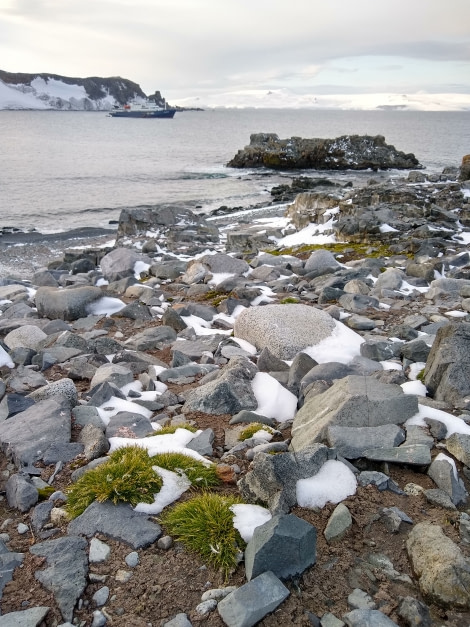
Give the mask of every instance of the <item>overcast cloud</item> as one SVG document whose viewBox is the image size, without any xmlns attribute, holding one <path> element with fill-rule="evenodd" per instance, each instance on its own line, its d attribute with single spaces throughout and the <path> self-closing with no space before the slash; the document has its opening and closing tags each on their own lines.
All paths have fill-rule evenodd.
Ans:
<svg viewBox="0 0 470 627">
<path fill-rule="evenodd" d="M 0 0 L 0 69 L 12 72 L 44 72 L 73 76 L 121 76 L 137 82 L 148 95 L 158 89 L 174 104 L 199 97 L 201 103 L 218 100 L 228 105 L 242 98 L 261 96 L 276 90 L 299 97 L 344 94 L 470 94 L 470 0 L 367 0 L 117 0 Z"/>
</svg>

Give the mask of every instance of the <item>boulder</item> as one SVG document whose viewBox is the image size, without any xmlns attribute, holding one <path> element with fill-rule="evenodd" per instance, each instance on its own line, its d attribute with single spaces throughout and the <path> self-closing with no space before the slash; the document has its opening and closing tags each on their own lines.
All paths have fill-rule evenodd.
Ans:
<svg viewBox="0 0 470 627">
<path fill-rule="evenodd" d="M 40 316 L 52 319 L 57 318 L 62 320 L 73 321 L 87 316 L 87 307 L 92 303 L 101 298 L 103 294 L 100 288 L 89 286 L 83 286 L 79 287 L 66 289 L 58 289 L 51 287 L 41 287 L 36 291 L 35 300 L 37 310 Z"/>
<path fill-rule="evenodd" d="M 0 627 L 39 627 L 43 622 L 48 613 L 50 608 L 45 606 L 40 606 L 20 611 L 16 611 L 5 614 L 0 618 Z"/>
<path fill-rule="evenodd" d="M 443 401 L 460 408 L 470 408 L 470 323 L 461 322 L 448 324 L 438 329 L 436 336 L 427 360 L 424 375 L 424 381 L 429 393 L 434 399 Z"/>
<path fill-rule="evenodd" d="M 305 569 L 313 565 L 316 560 L 316 541 L 317 533 L 315 527 L 306 521 L 292 514 L 275 516 L 265 523 L 255 528 L 253 535 L 245 550 L 245 564 L 246 576 L 248 581 L 267 571 L 271 571 L 281 579 L 287 579 L 302 574 Z"/>
<path fill-rule="evenodd" d="M 394 424 L 388 424 L 375 427 L 349 427 L 334 425 L 327 426 L 326 437 L 328 446 L 336 449 L 339 454 L 347 459 L 356 459 L 364 456 L 364 452 L 368 449 L 383 447 L 387 448 L 396 447 L 405 442 L 405 433 L 400 427 Z"/>
<path fill-rule="evenodd" d="M 260 502 L 265 503 L 273 514 L 287 513 L 296 503 L 296 489 L 297 481 L 311 477 L 317 474 L 325 462 L 335 454 L 325 446 L 320 444 L 315 444 L 310 447 L 296 454 L 289 452 L 272 455 L 261 452 L 256 454 L 248 472 L 238 483 L 239 490 L 243 498 L 248 502 L 256 503 Z"/>
<path fill-rule="evenodd" d="M 234 328 L 234 336 L 249 342 L 259 350 L 267 347 L 273 355 L 281 359 L 293 359 L 297 353 L 310 346 L 318 344 L 332 334 L 337 324 L 329 315 L 318 309 L 300 304 L 287 304 L 283 305 L 268 305 L 246 309 L 237 317 Z"/>
<path fill-rule="evenodd" d="M 227 367 L 213 380 L 190 391 L 186 398 L 185 411 L 202 411 L 206 413 L 219 415 L 227 413 L 235 414 L 243 410 L 255 410 L 258 405 L 251 383 L 258 369 L 248 359 L 241 357 L 232 358 Z"/>
<path fill-rule="evenodd" d="M 399 385 L 381 383 L 372 377 L 364 377 L 353 375 L 336 381 L 332 386 L 323 393 L 306 400 L 305 404 L 297 413 L 294 419 L 292 430 L 291 450 L 298 451 L 307 447 L 311 444 L 325 439 L 328 426 L 333 425 L 348 427 L 374 427 L 390 424 L 401 424 L 418 412 L 418 402 L 415 396 L 405 395 Z"/>
<path fill-rule="evenodd" d="M 295 137 L 288 139 L 281 139 L 274 133 L 259 133 L 250 135 L 250 144 L 236 154 L 228 163 L 227 167 L 244 168 L 266 167 L 273 169 L 288 169 L 343 170 L 347 169 L 360 170 L 371 169 L 375 170 L 398 169 L 414 169 L 422 167 L 414 155 L 398 151 L 391 145 L 386 144 L 383 135 L 371 136 L 347 135 L 338 137 L 334 139 L 324 139 L 318 138 L 306 139 Z"/>
<path fill-rule="evenodd" d="M 156 206 L 149 206 L 123 209 L 120 214 L 116 242 L 126 241 L 130 238 L 144 237 L 148 240 L 153 239 L 158 243 L 171 249 L 180 247 L 183 243 L 204 245 L 208 243 L 217 243 L 219 239 L 218 227 L 208 222 L 202 217 L 195 214 L 188 208 L 169 204 L 163 204 Z"/>
<path fill-rule="evenodd" d="M 409 534 L 406 543 L 407 552 L 413 569 L 419 581 L 420 589 L 427 600 L 445 608 L 453 608 L 468 609 L 470 605 L 470 566 L 458 546 L 449 538 L 445 535 L 441 527 L 427 522 L 423 522 L 416 525 Z"/>
<path fill-rule="evenodd" d="M 110 538 L 130 545 L 133 549 L 144 548 L 156 541 L 162 534 L 161 527 L 150 520 L 149 516 L 134 511 L 130 505 L 126 504 L 113 505 L 110 501 L 99 503 L 95 501 L 79 516 L 68 525 L 68 534 L 75 535 L 83 535 L 90 538 L 99 533 Z"/>
<path fill-rule="evenodd" d="M 6 454 L 12 457 L 19 466 L 28 466 L 41 459 L 44 454 L 53 443 L 70 442 L 71 426 L 70 411 L 67 406 L 52 399 L 37 402 L 28 409 L 1 423 L 0 424 L 0 444 Z"/>
<path fill-rule="evenodd" d="M 41 343 L 47 336 L 47 334 L 35 325 L 24 325 L 11 331 L 5 336 L 4 341 L 7 347 L 11 350 L 17 348 L 29 348 L 35 350 L 37 350 Z"/>
<path fill-rule="evenodd" d="M 30 548 L 30 552 L 34 555 L 46 558 L 47 568 L 35 572 L 36 579 L 48 590 L 52 592 L 62 615 L 65 621 L 72 621 L 75 604 L 83 592 L 86 586 L 88 569 L 87 548 L 87 541 L 83 538 L 68 536 L 36 544 Z"/>
<path fill-rule="evenodd" d="M 101 259 L 100 265 L 104 278 L 111 283 L 121 279 L 134 276 L 136 263 L 143 261 L 151 263 L 150 259 L 137 252 L 134 250 L 127 248 L 116 248 Z"/>
<path fill-rule="evenodd" d="M 228 595 L 218 603 L 217 609 L 227 627 L 252 627 L 268 614 L 273 611 L 289 596 L 290 592 L 274 574 L 268 571 L 253 579 Z"/>
</svg>

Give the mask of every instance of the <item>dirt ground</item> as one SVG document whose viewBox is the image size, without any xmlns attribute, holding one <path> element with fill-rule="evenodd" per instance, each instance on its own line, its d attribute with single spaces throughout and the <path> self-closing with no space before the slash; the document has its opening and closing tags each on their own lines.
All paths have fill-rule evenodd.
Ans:
<svg viewBox="0 0 470 627">
<path fill-rule="evenodd" d="M 329 503 L 320 512 L 297 507 L 291 512 L 309 522 L 317 528 L 317 562 L 297 579 L 287 582 L 291 595 L 277 610 L 259 623 L 263 627 L 283 625 L 311 625 L 308 612 L 320 616 L 329 611 L 340 617 L 349 610 L 346 599 L 355 587 L 365 590 L 374 598 L 380 609 L 399 625 L 406 625 L 395 613 L 401 596 L 420 597 L 417 587 L 389 580 L 377 569 L 365 572 L 360 566 L 370 553 L 386 554 L 400 574 L 412 576 L 405 546 L 406 536 L 411 526 L 403 522 L 398 533 L 390 533 L 379 518 L 380 508 L 396 506 L 406 513 L 415 523 L 426 521 L 441 525 L 449 537 L 458 542 L 458 513 L 429 505 L 423 496 L 400 496 L 388 491 L 380 492 L 373 486 L 358 488 L 357 493 L 344 501 L 353 516 L 353 526 L 347 536 L 337 544 L 328 545 L 322 533 L 335 506 Z M 99 583 L 88 583 L 82 598 L 81 609 L 74 614 L 89 627 L 93 608 L 92 596 L 103 584 L 110 588 L 109 600 L 104 607 L 110 625 L 121 627 L 158 627 L 179 612 L 186 612 L 194 625 L 217 627 L 225 625 L 216 611 L 203 618 L 195 610 L 205 590 L 226 585 L 241 585 L 245 582 L 243 563 L 225 581 L 221 573 L 204 564 L 198 556 L 187 552 L 178 542 L 168 550 L 159 549 L 155 544 L 139 551 L 139 564 L 133 569 L 126 565 L 124 557 L 133 550 L 126 545 L 97 535 L 111 547 L 110 558 L 104 563 L 91 565 L 90 573 L 104 576 Z M 0 504 L 0 521 L 11 520 L 2 530 L 10 535 L 9 549 L 26 554 L 23 565 L 16 570 L 12 581 L 6 585 L 1 605 L 2 614 L 40 605 L 52 607 L 44 622 L 44 627 L 52 627 L 61 623 L 62 619 L 51 594 L 36 580 L 34 574 L 43 564 L 43 559 L 32 556 L 27 550 L 37 541 L 30 526 L 29 515 L 10 509 L 4 499 Z M 411 482 L 426 488 L 434 487 L 430 478 L 409 468 L 389 466 L 390 475 L 401 488 Z M 461 627 L 470 625 L 470 613 L 445 612 L 432 605 L 433 624 Z M 228 424 L 229 416 L 215 417 L 200 413 L 197 426 L 214 428 L 219 441 L 223 436 L 223 430 Z M 57 478 L 56 487 L 64 487 L 69 483 L 70 469 L 67 465 Z M 120 582 L 116 577 L 123 569 L 132 575 L 127 583 Z M 29 526 L 30 531 L 21 536 L 16 530 L 20 521 Z M 222 492 L 234 493 L 237 487 L 232 484 L 218 488 Z M 49 477 L 53 468 L 43 468 L 43 478 Z M 0 469 L 6 468 L 7 461 L 3 456 Z"/>
</svg>

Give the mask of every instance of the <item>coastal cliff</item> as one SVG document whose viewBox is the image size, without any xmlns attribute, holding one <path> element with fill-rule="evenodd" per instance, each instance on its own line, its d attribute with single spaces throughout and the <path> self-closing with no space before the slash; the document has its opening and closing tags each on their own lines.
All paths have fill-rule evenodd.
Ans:
<svg viewBox="0 0 470 627">
<path fill-rule="evenodd" d="M 131 80 L 120 77 L 88 77 L 84 78 L 70 77 L 48 73 L 12 73 L 0 70 L 0 109 L 19 110 L 23 109 L 34 110 L 50 109 L 55 110 L 73 110 L 77 111 L 110 110 L 117 104 L 123 104 L 135 98 L 148 98 L 140 86 Z M 157 90 L 150 98 L 156 101 L 157 105 L 164 106 L 166 101 Z"/>
</svg>

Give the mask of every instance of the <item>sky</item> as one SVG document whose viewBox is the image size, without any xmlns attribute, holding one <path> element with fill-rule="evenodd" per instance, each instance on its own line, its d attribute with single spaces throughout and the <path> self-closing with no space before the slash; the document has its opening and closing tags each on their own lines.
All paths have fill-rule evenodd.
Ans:
<svg viewBox="0 0 470 627">
<path fill-rule="evenodd" d="M 0 0 L 0 69 L 11 72 L 52 73 L 68 76 L 121 76 L 138 83 L 148 96 L 159 89 L 169 102 L 176 104 L 195 102 L 227 105 L 269 100 L 269 96 L 312 106 L 329 98 L 350 97 L 351 101 L 377 94 L 390 94 L 397 97 L 416 95 L 460 101 L 470 97 L 470 0 L 396 0 L 389 2 L 373 0 L 215 0 Z"/>
</svg>

